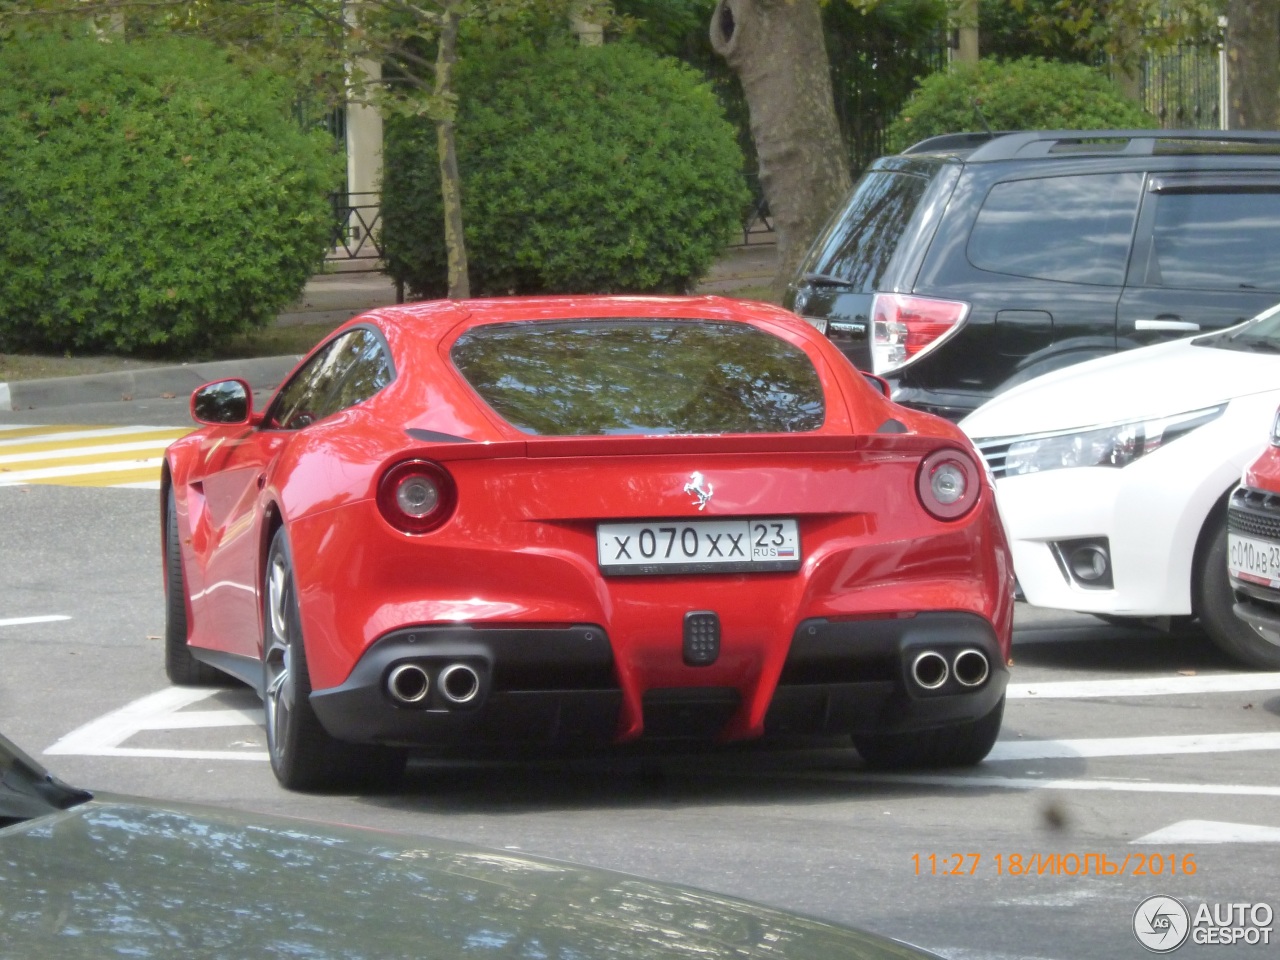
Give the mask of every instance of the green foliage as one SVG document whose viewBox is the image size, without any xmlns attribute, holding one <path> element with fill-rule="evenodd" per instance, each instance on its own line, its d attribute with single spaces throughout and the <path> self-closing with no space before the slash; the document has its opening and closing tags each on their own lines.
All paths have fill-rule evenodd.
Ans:
<svg viewBox="0 0 1280 960">
<path fill-rule="evenodd" d="M 298 294 L 324 254 L 332 217 L 325 194 L 336 185 L 337 164 L 327 133 L 304 134 L 290 114 L 291 99 L 268 76 L 247 77 L 205 42 L 176 39 L 130 43 L 119 39 L 47 35 L 4 42 L 0 51 L 0 205 L 9 220 L 0 242 L 0 349 L 172 353 L 216 342 L 267 323 Z"/>
<path fill-rule="evenodd" d="M 997 59 L 1012 59 L 1035 56 L 1058 61 L 1088 63 L 1096 66 L 1107 59 L 1100 50 L 1078 48 L 1075 37 L 1064 30 L 1049 27 L 1057 0 L 1023 0 L 1016 4 L 1006 0 L 979 0 L 979 32 L 981 52 L 984 56 Z"/>
<path fill-rule="evenodd" d="M 1136 74 L 1149 52 L 1167 52 L 1180 44 L 1213 45 L 1218 38 L 1217 17 L 1226 11 L 1226 0 L 1007 0 L 1013 15 L 1024 17 L 1027 30 L 1038 39 L 1034 51 L 1068 49 L 1074 51 L 1079 59 L 1095 62 L 1105 59 L 1122 71 Z"/>
<path fill-rule="evenodd" d="M 1100 70 L 1079 64 L 1059 63 L 1027 58 L 1007 63 L 984 59 L 976 64 L 955 64 L 951 70 L 927 77 L 886 132 L 886 149 L 895 153 L 924 138 L 948 132 L 982 131 L 984 118 L 991 130 L 1057 129 L 1153 128 L 1158 125 L 1155 118 L 1130 99 Z"/>
<path fill-rule="evenodd" d="M 624 42 L 599 47 L 559 46 L 538 53 L 527 47 L 470 50 L 459 63 L 457 133 L 465 231 L 472 291 L 481 293 L 684 291 L 703 274 L 734 233 L 744 198 L 740 150 L 709 89 L 687 68 Z M 382 218 L 389 272 L 417 295 L 438 296 L 445 292 L 446 266 L 435 126 L 428 121 L 400 117 L 387 124 Z"/>
</svg>

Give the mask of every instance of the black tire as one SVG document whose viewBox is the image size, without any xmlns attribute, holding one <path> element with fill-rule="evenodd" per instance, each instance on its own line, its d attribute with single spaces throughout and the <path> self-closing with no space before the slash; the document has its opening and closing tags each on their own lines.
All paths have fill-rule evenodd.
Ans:
<svg viewBox="0 0 1280 960">
<path fill-rule="evenodd" d="M 1216 509 L 1202 537 L 1194 572 L 1193 591 L 1193 606 L 1202 627 L 1216 646 L 1239 663 L 1261 670 L 1280 670 L 1280 643 L 1270 641 L 1254 627 L 1236 617 L 1233 612 L 1234 596 L 1227 570 L 1227 538 L 1225 509 Z"/>
<path fill-rule="evenodd" d="M 878 769 L 935 768 L 975 765 L 985 758 L 997 740 L 1001 726 L 1005 701 L 1004 696 L 987 715 L 977 719 L 935 729 L 912 732 L 884 734 L 854 734 L 854 745 L 868 766 Z"/>
<path fill-rule="evenodd" d="M 180 686 L 208 686 L 227 685 L 232 681 L 227 675 L 196 659 L 192 654 L 188 645 L 187 601 L 174 493 L 171 487 L 168 494 L 165 518 L 164 560 L 166 573 L 166 618 L 164 638 L 166 673 L 171 683 Z"/>
<path fill-rule="evenodd" d="M 318 791 L 387 782 L 402 772 L 406 757 L 405 751 L 376 745 L 353 744 L 331 737 L 321 724 L 310 703 L 311 687 L 296 595 L 291 556 L 284 527 L 275 533 L 268 555 L 264 583 L 263 691 L 268 749 L 272 769 L 281 785 L 295 791 Z"/>
</svg>

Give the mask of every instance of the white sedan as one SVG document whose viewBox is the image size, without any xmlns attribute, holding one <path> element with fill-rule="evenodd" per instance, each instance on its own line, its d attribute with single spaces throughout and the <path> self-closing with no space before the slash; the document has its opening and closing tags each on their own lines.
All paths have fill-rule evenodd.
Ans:
<svg viewBox="0 0 1280 960">
<path fill-rule="evenodd" d="M 997 500 L 1012 547 L 1015 570 L 1025 598 L 1033 605 L 1091 613 L 1107 618 L 1159 618 L 1195 615 L 1217 646 L 1239 661 L 1264 669 L 1280 669 L 1280 647 L 1234 616 L 1226 559 L 1226 500 L 1245 468 L 1265 445 L 1280 399 L 1280 309 L 1278 305 L 1248 322 L 1219 332 L 1127 351 L 1053 372 L 1007 391 L 976 410 L 960 424 L 981 451 L 996 479 Z"/>
</svg>

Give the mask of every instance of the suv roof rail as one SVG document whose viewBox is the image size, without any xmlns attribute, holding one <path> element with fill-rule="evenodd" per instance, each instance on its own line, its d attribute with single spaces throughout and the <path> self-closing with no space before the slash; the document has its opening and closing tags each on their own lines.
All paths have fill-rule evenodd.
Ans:
<svg viewBox="0 0 1280 960">
<path fill-rule="evenodd" d="M 1246 148 L 1253 145 L 1266 148 L 1264 152 L 1276 152 L 1280 147 L 1280 131 L 1256 131 L 1131 129 L 1127 130 L 1065 130 L 1025 131 L 989 137 L 984 133 L 972 135 L 982 138 L 968 158 L 972 162 L 1068 154 L 1077 156 L 1100 155 L 1150 155 L 1156 151 L 1158 143 L 1174 144 L 1192 142 L 1205 144 L 1218 143 L 1231 145 L 1229 152 L 1250 152 Z M 921 144 L 910 149 L 914 152 Z"/>
<path fill-rule="evenodd" d="M 942 134 L 927 138 L 908 147 L 901 152 L 905 155 L 928 153 L 951 153 L 974 150 L 989 143 L 994 139 L 1011 135 L 1013 131 L 998 131 L 992 132 L 983 131 L 979 132 L 965 132 Z"/>
</svg>

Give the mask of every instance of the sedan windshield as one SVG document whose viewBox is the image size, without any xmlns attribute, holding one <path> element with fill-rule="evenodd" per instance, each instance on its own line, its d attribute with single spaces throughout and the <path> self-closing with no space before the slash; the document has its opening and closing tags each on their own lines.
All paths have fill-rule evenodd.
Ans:
<svg viewBox="0 0 1280 960">
<path fill-rule="evenodd" d="M 481 326 L 468 331 L 452 346 L 451 359 L 465 378 L 497 413 L 525 433 L 536 435 L 787 433 L 817 430 L 825 419 L 824 391 L 816 370 L 802 349 L 747 324 L 661 319 L 627 319 L 513 323 Z"/>
<path fill-rule="evenodd" d="M 1197 345 L 1253 352 L 1280 352 L 1280 304 L 1265 311 L 1246 323 L 1235 326 L 1223 331 L 1195 339 Z"/>
</svg>

